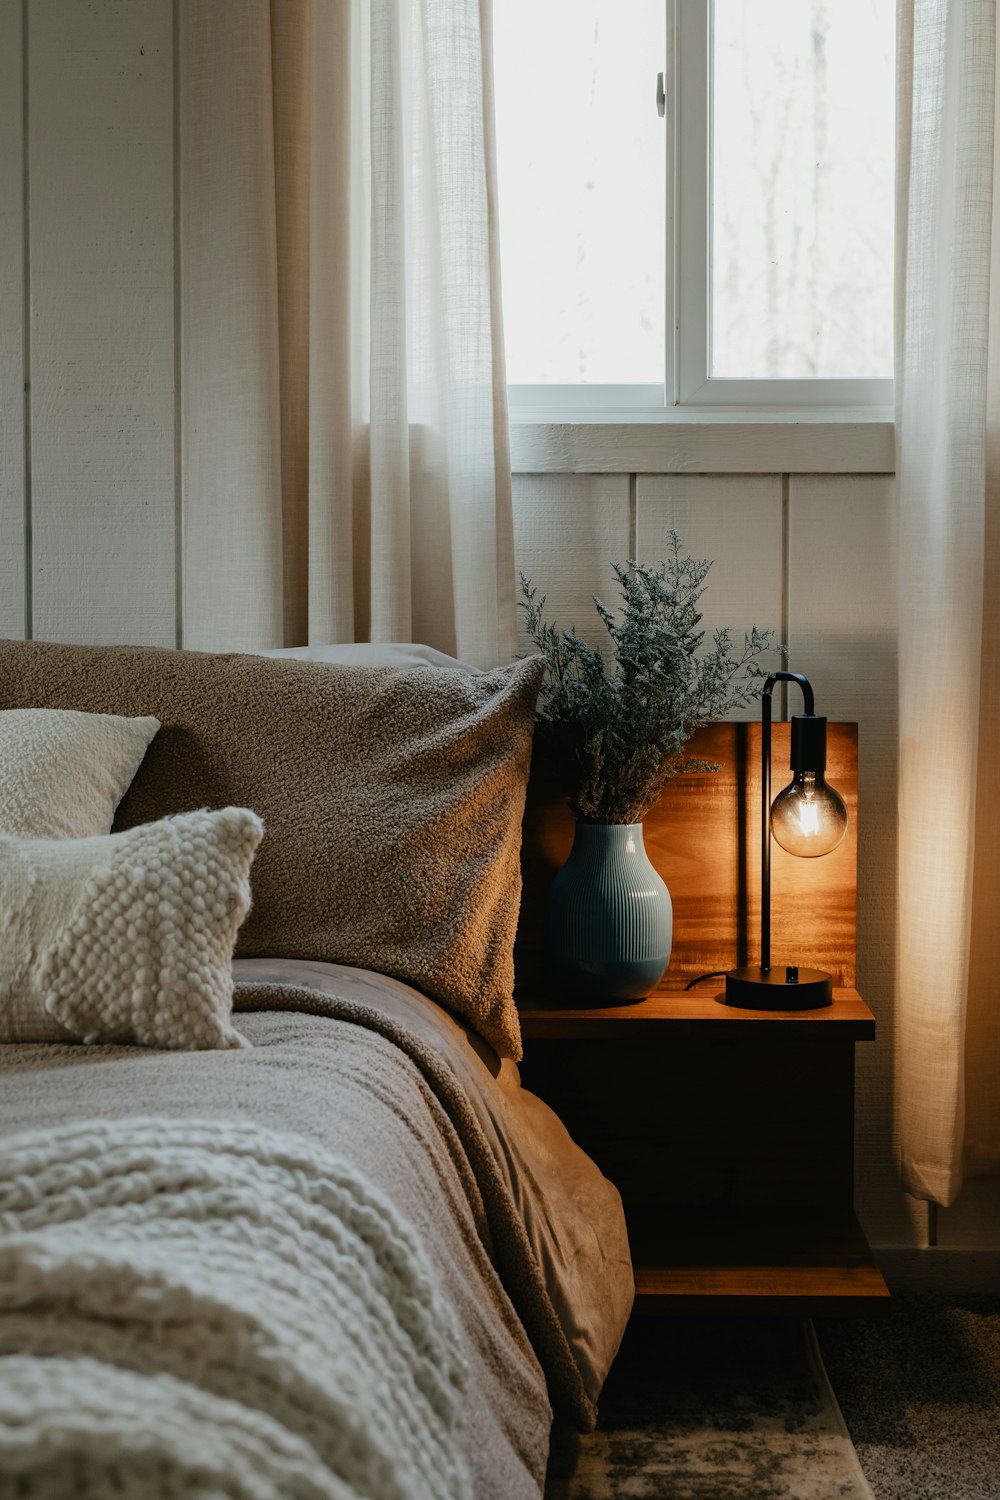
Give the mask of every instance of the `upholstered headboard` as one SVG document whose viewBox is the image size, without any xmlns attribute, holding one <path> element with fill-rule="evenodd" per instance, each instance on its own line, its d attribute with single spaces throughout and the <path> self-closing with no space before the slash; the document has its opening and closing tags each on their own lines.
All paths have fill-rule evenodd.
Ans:
<svg viewBox="0 0 1000 1500">
<path fill-rule="evenodd" d="M 721 723 L 700 730 L 688 744 L 691 757 L 722 765 L 717 773 L 690 773 L 671 781 L 644 826 L 647 852 L 670 890 L 674 911 L 673 951 L 663 984 L 676 988 L 700 974 L 755 961 L 759 943 L 760 829 L 760 724 Z M 835 984 L 851 987 L 855 984 L 857 849 L 857 724 L 829 724 L 827 778 L 843 795 L 850 815 L 849 831 L 839 849 L 820 859 L 798 859 L 772 844 L 772 954 L 831 972 Z M 523 890 L 515 958 L 518 997 L 538 999 L 544 995 L 543 930 L 545 894 L 549 881 L 570 852 L 575 821 L 542 753 L 535 753 L 523 827 L 522 864 Z M 774 724 L 772 759 L 774 795 L 789 782 L 790 725 Z"/>
</svg>

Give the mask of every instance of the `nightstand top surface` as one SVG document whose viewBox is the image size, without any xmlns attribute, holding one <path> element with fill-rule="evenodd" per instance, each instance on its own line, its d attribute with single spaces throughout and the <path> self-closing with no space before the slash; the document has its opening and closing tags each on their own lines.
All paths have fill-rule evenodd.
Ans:
<svg viewBox="0 0 1000 1500">
<path fill-rule="evenodd" d="M 746 1010 L 724 1004 L 722 981 L 707 981 L 691 991 L 666 983 L 657 988 L 647 999 L 622 1005 L 577 1007 L 569 1003 L 518 1003 L 524 1038 L 597 1037 L 637 1037 L 645 1032 L 663 1035 L 667 1025 L 673 1035 L 696 1035 L 706 1039 L 733 1039 L 753 1035 L 815 1037 L 817 1041 L 873 1039 L 875 1032 L 875 1018 L 856 989 L 836 988 L 831 1006 L 809 1011 L 778 1011 Z"/>
</svg>

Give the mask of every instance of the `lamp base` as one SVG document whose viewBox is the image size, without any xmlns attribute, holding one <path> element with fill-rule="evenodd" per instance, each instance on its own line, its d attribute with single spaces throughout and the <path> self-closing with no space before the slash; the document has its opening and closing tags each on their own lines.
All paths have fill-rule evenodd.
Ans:
<svg viewBox="0 0 1000 1500">
<path fill-rule="evenodd" d="M 729 971 L 726 976 L 725 1004 L 747 1009 L 788 1011 L 817 1009 L 832 1005 L 832 977 L 825 972 L 781 964 L 765 970 L 758 967 L 746 967 Z"/>
</svg>

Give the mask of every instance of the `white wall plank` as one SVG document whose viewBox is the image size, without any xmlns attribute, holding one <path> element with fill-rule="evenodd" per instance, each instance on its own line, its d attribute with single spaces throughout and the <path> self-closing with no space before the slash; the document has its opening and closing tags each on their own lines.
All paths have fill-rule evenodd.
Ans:
<svg viewBox="0 0 1000 1500">
<path fill-rule="evenodd" d="M 789 558 L 789 631 L 792 669 L 806 673 L 815 688 L 817 713 L 859 723 L 858 986 L 877 1017 L 877 1041 L 858 1046 L 857 1180 L 859 1209 L 870 1238 L 877 1244 L 920 1243 L 924 1230 L 924 1211 L 899 1191 L 892 1131 L 892 1101 L 897 757 L 896 616 L 893 483 L 888 478 L 791 478 L 790 487 Z"/>
<path fill-rule="evenodd" d="M 780 476 L 719 476 L 669 475 L 637 479 L 637 558 L 649 564 L 663 560 L 667 530 L 677 529 L 685 554 L 713 561 L 701 606 L 705 632 L 724 626 L 732 628 L 738 645 L 752 624 L 774 631 L 775 645 L 781 642 L 782 571 L 782 501 Z M 770 670 L 780 667 L 780 657 L 776 651 L 762 661 Z M 739 718 L 755 717 L 752 712 L 740 711 Z"/>
<path fill-rule="evenodd" d="M 892 473 L 895 463 L 893 421 L 867 415 L 839 414 L 836 420 L 813 419 L 803 412 L 780 414 L 763 409 L 758 413 L 733 415 L 719 410 L 674 410 L 630 414 L 626 422 L 610 414 L 602 421 L 528 420 L 516 413 L 511 426 L 511 460 L 515 471 L 539 473 L 635 473 L 639 474 L 786 473 Z"/>
<path fill-rule="evenodd" d="M 595 594 L 611 605 L 616 601 L 616 584 L 610 564 L 628 559 L 630 546 L 629 476 L 517 476 L 513 485 L 516 565 L 546 598 L 545 619 L 563 628 L 574 628 L 589 644 L 603 647 L 608 638 L 592 603 Z M 519 647 L 526 651 L 531 645 L 520 629 Z"/>
<path fill-rule="evenodd" d="M 789 557 L 789 640 L 792 668 L 808 675 L 815 689 L 817 713 L 859 723 L 860 860 L 859 938 L 868 948 L 862 968 L 873 1003 L 890 993 L 892 932 L 894 921 L 894 833 L 896 798 L 896 614 L 893 483 L 888 478 L 793 477 L 790 483 Z"/>
<path fill-rule="evenodd" d="M 942 1246 L 973 1251 L 997 1248 L 1000 1244 L 1000 1181 L 996 1177 L 967 1180 L 957 1201 L 949 1209 L 938 1209 L 938 1243 Z"/>
<path fill-rule="evenodd" d="M 25 375 L 23 341 L 23 114 L 21 5 L 8 2 L 0 8 L 0 638 L 21 638 L 25 628 L 24 577 L 25 555 L 23 388 Z"/>
<path fill-rule="evenodd" d="M 30 237 L 32 300 L 32 429 L 33 625 L 37 639 L 173 644 L 174 638 L 173 75 L 171 6 L 160 0 L 49 0 L 28 10 Z"/>
</svg>

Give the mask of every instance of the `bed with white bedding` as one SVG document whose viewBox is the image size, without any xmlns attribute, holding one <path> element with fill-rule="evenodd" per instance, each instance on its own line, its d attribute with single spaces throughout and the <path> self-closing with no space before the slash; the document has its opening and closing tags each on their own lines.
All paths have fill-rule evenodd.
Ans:
<svg viewBox="0 0 1000 1500">
<path fill-rule="evenodd" d="M 366 695 L 352 732 L 365 725 L 360 783 L 408 787 L 384 834 L 365 807 L 360 822 L 379 846 L 355 860 L 349 769 L 340 765 L 333 812 L 348 828 L 334 852 L 308 841 L 318 813 L 288 743 L 267 749 L 265 770 L 206 756 L 218 795 L 192 782 L 188 804 L 249 806 L 271 830 L 304 829 L 252 886 L 260 944 L 292 929 L 278 957 L 256 947 L 225 969 L 200 946 L 195 968 L 175 956 L 187 928 L 168 914 L 169 940 L 133 915 L 150 857 L 133 830 L 166 812 L 173 835 L 189 812 L 162 764 L 137 777 L 82 889 L 114 890 L 120 945 L 143 950 L 143 981 L 115 968 L 118 1009 L 80 1017 L 50 999 L 77 972 L 98 996 L 101 952 L 73 883 L 59 888 L 66 909 L 42 964 L 21 902 L 9 930 L 23 939 L 0 1006 L 33 1000 L 62 1033 L 0 1045 L 0 1495 L 495 1497 L 504 1500 L 540 1495 L 553 1412 L 586 1430 L 630 1309 L 633 1282 L 619 1197 L 544 1105 L 519 1087 L 508 962 L 512 842 L 482 790 L 503 778 L 469 751 L 467 728 L 483 707 L 483 687 L 443 687 L 455 729 L 442 736 L 472 819 L 431 795 L 423 830 L 400 832 L 434 751 L 417 724 L 409 760 Z M 144 675 L 115 663 L 102 690 L 97 658 L 0 646 L 0 717 L 38 705 L 64 713 L 153 715 L 170 728 L 172 707 L 163 685 L 194 653 L 162 653 Z M 197 989 L 206 1014 L 231 1005 L 213 1043 L 135 1045 L 170 967 L 174 1011 Z M 5 801 L 0 787 L 0 884 L 39 880 L 64 851 L 21 841 L 4 849 Z M 278 718 L 262 725 L 220 668 L 224 700 L 257 759 Z M 155 912 L 184 904 L 197 878 L 167 876 L 164 854 Z M 322 679 L 298 678 L 300 717 L 315 739 Z M 391 722 L 413 728 L 406 683 L 390 672 Z M 86 841 L 72 819 L 58 832 L 79 865 Z M 390 974 L 364 961 L 381 930 Z M 243 912 L 235 875 L 220 925 Z M 337 882 L 347 941 L 331 919 L 329 895 Z M 409 927 L 417 956 L 408 974 L 401 937 Z M 219 683 L 206 680 L 205 702 L 220 703 Z M 198 737 L 197 714 L 175 733 Z M 483 726 L 484 739 L 498 744 L 495 720 Z M 98 788 L 115 805 L 125 788 Z M 464 851 L 458 875 L 448 846 Z M 346 950 L 334 961 L 329 932 Z"/>
</svg>

